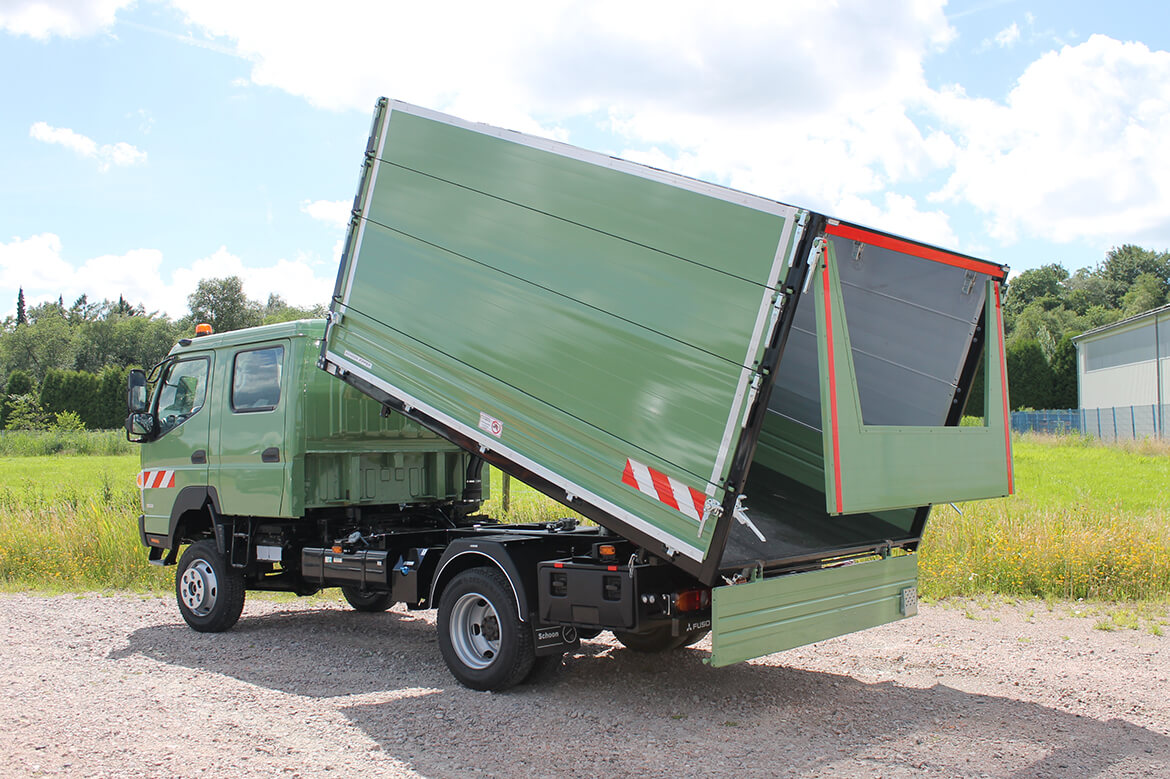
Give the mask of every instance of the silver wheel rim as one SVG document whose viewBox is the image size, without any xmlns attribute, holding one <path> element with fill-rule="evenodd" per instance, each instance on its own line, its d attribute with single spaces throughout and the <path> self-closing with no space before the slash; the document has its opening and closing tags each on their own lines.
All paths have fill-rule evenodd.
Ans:
<svg viewBox="0 0 1170 779">
<path fill-rule="evenodd" d="M 184 572 L 180 579 L 179 591 L 182 602 L 191 612 L 200 617 L 207 616 L 215 606 L 218 594 L 218 585 L 216 576 L 212 567 L 206 560 L 197 559 Z"/>
<path fill-rule="evenodd" d="M 452 609 L 449 626 L 449 630 L 453 648 L 461 663 L 470 668 L 480 670 L 489 666 L 499 654 L 500 640 L 500 624 L 499 617 L 491 602 L 478 593 L 467 593 L 459 598 Z"/>
</svg>

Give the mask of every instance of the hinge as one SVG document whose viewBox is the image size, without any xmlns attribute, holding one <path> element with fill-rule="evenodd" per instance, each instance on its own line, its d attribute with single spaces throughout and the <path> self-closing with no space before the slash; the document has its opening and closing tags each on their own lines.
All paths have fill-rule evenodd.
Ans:
<svg viewBox="0 0 1170 779">
<path fill-rule="evenodd" d="M 698 537 L 702 537 L 705 525 L 709 517 L 713 516 L 717 519 L 722 516 L 723 511 L 721 504 L 712 497 L 708 497 L 704 505 L 704 512 L 699 524 Z"/>
<path fill-rule="evenodd" d="M 802 291 L 802 294 L 807 293 L 816 269 L 821 253 L 826 250 L 827 239 L 823 236 L 819 236 L 814 240 L 812 249 L 807 261 L 808 269 Z"/>
<path fill-rule="evenodd" d="M 746 508 L 742 504 L 746 496 L 742 494 L 737 496 L 734 511 L 734 518 L 753 532 L 758 538 L 762 542 L 766 543 L 767 540 L 758 528 L 747 515 Z"/>
</svg>

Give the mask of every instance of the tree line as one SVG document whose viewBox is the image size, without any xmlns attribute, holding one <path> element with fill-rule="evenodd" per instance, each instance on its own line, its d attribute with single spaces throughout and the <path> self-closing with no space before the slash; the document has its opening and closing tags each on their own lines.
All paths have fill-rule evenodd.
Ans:
<svg viewBox="0 0 1170 779">
<path fill-rule="evenodd" d="M 107 429 L 119 427 L 126 415 L 126 376 L 132 367 L 148 368 L 163 359 L 178 339 L 192 336 L 197 323 L 207 322 L 218 332 L 290 320 L 324 316 L 324 305 L 302 308 L 288 305 L 279 295 L 270 295 L 265 303 L 246 298 L 240 277 L 202 279 L 188 299 L 188 314 L 175 320 L 159 312 L 147 312 L 141 304 L 132 305 L 121 296 L 115 301 L 91 302 L 84 293 L 66 308 L 63 298 L 28 307 L 22 288 L 18 293 L 16 313 L 0 322 L 0 429 Z"/>
<path fill-rule="evenodd" d="M 1170 300 L 1170 251 L 1158 252 L 1129 244 L 1108 251 L 1103 261 L 1091 268 L 1083 268 L 1070 274 L 1059 262 L 1024 271 L 1010 281 L 1003 304 L 1010 399 L 1013 409 L 1065 409 L 1078 407 L 1076 349 L 1071 339 L 1079 334 L 1164 305 Z"/>
<path fill-rule="evenodd" d="M 18 294 L 16 314 L 0 323 L 0 428 L 84 427 L 93 429 L 118 427 L 125 415 L 126 374 L 133 367 L 149 367 L 160 361 L 179 338 L 193 336 L 195 323 L 207 322 L 218 332 L 324 315 L 324 306 L 297 308 L 273 294 L 264 302 L 247 299 L 239 276 L 201 280 L 188 299 L 189 314 L 175 320 L 124 300 L 92 302 L 84 294 L 67 307 L 62 299 L 27 307 L 22 288 Z M 1074 408 L 1078 405 L 1074 336 L 1166 304 L 1170 298 L 1170 255 L 1129 244 L 1110 250 L 1100 264 L 1071 273 L 1057 262 L 1021 272 L 1006 288 L 1003 307 L 1011 404 L 1013 408 Z M 967 412 L 979 415 L 980 409 L 971 407 L 984 395 L 978 380 Z"/>
</svg>

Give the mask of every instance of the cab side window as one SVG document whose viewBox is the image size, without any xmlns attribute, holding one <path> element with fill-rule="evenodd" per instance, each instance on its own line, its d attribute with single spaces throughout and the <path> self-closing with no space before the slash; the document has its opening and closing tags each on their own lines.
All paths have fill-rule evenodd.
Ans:
<svg viewBox="0 0 1170 779">
<path fill-rule="evenodd" d="M 158 397 L 157 414 L 160 426 L 160 437 L 179 425 L 199 411 L 204 404 L 209 365 L 209 361 L 204 358 L 173 362 L 167 367 L 161 380 Z"/>
<path fill-rule="evenodd" d="M 283 345 L 240 352 L 235 355 L 233 365 L 231 407 L 233 412 L 248 412 L 269 411 L 275 409 L 280 400 L 283 356 Z"/>
</svg>

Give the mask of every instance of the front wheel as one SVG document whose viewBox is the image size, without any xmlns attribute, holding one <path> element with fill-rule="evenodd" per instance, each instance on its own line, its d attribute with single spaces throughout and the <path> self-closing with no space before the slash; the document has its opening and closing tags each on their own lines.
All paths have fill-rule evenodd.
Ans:
<svg viewBox="0 0 1170 779">
<path fill-rule="evenodd" d="M 221 632 L 229 629 L 239 620 L 245 600 L 245 589 L 242 571 L 232 568 L 220 553 L 214 541 L 204 540 L 190 545 L 182 556 L 176 571 L 176 596 L 181 615 L 190 627 L 201 632 Z"/>
<path fill-rule="evenodd" d="M 389 593 L 381 593 L 368 591 L 354 587 L 342 586 L 341 590 L 344 597 L 351 607 L 360 612 L 384 612 L 395 604 Z"/>
<path fill-rule="evenodd" d="M 497 569 L 480 567 L 467 570 L 457 575 L 445 589 L 440 600 L 438 615 L 438 641 L 443 658 L 453 675 L 465 686 L 478 690 L 501 690 L 509 688 L 524 680 L 532 670 L 536 660 L 532 632 L 519 618 L 514 597 L 505 576 Z"/>
</svg>

